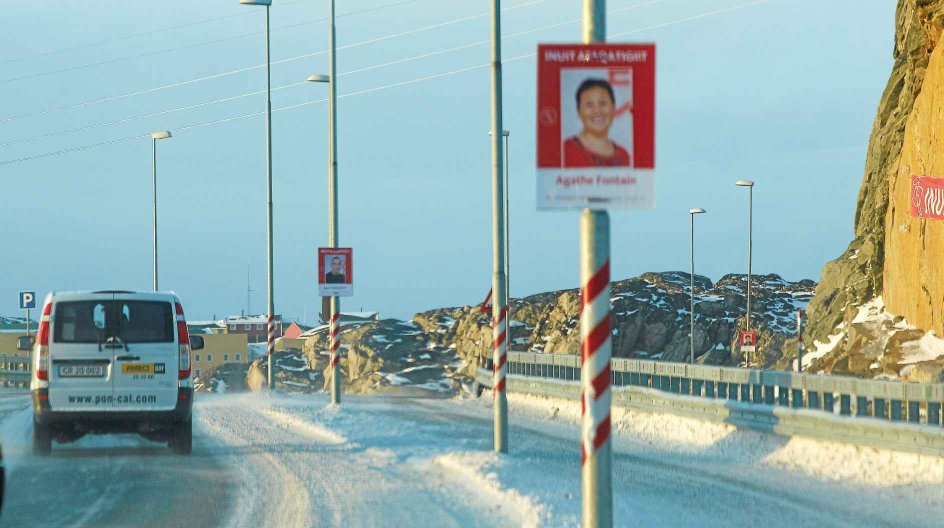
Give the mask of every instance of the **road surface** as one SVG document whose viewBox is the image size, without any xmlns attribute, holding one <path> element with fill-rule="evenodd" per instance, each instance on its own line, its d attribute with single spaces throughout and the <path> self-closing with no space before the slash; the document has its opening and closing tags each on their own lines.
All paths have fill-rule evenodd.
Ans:
<svg viewBox="0 0 944 528">
<path fill-rule="evenodd" d="M 196 403 L 194 451 L 190 457 L 175 456 L 164 446 L 133 436 L 87 437 L 73 444 L 55 445 L 52 456 L 43 459 L 29 454 L 30 405 L 26 397 L 5 395 L 0 398 L 0 435 L 8 463 L 8 486 L 0 526 L 279 526 L 579 526 L 580 501 L 579 464 L 575 430 L 565 425 L 522 417 L 511 430 L 511 456 L 498 456 L 491 452 L 491 425 L 485 404 L 397 396 L 347 397 L 342 408 L 329 407 L 323 395 L 272 398 L 249 395 L 199 395 Z M 679 453 L 668 457 L 664 451 L 618 445 L 614 460 L 615 519 L 618 526 L 939 526 L 941 507 L 889 488 L 829 481 L 772 469 L 763 463 Z"/>
</svg>

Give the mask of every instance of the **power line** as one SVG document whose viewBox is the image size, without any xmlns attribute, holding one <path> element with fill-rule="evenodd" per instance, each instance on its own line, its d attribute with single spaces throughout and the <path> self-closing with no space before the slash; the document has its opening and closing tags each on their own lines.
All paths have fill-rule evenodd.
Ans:
<svg viewBox="0 0 944 528">
<path fill-rule="evenodd" d="M 101 41 L 72 46 L 15 58 L 0 60 L 0 65 L 45 57 L 61 53 L 94 47 L 129 40 L 136 38 L 192 27 L 209 23 L 251 14 L 247 9 L 240 12 L 201 20 L 155 30 L 133 34 Z M 297 0 L 279 5 L 283 7 L 303 2 L 308 0 Z"/>
<path fill-rule="evenodd" d="M 265 93 L 265 89 L 237 95 L 139 115 L 135 116 L 36 136 L 0 142 L 0 148 L 16 144 L 52 138 L 102 127 L 121 124 L 133 121 L 181 111 L 193 109 Z M 339 77 L 404 63 L 486 44 L 490 41 L 487 39 L 463 45 L 377 64 L 340 73 Z M 564 22 L 547 25 L 503 36 L 502 40 L 509 39 L 578 22 L 581 19 L 573 19 Z M 667 0 L 650 0 L 646 2 L 608 11 L 609 15 L 636 9 L 653 4 L 661 3 Z M 275 87 L 273 91 L 299 86 L 307 83 L 303 81 Z"/>
<path fill-rule="evenodd" d="M 0 166 L 4 166 L 54 156 L 150 137 L 148 133 L 119 139 L 14 159 L 0 161 Z M 756 1 L 719 10 L 670 21 L 611 36 L 610 38 L 615 38 L 652 29 L 656 29 L 668 26 L 718 15 L 762 4 L 768 3 L 773 0 L 756 0 Z M 349 93 L 337 97 L 343 98 L 370 93 L 392 88 L 485 68 L 491 64 L 480 64 L 478 65 L 449 71 Z M 178 127 L 173 130 L 178 132 L 264 115 L 264 111 L 251 113 Z M 289 110 L 324 102 L 328 99 L 319 99 L 274 109 L 273 112 Z M 537 53 L 531 53 L 503 59 L 504 64 L 535 57 Z"/>
<path fill-rule="evenodd" d="M 70 104 L 39 111 L 4 118 L 0 118 L 0 123 L 21 120 L 112 101 L 159 91 L 237 74 L 265 67 L 265 63 L 251 66 L 223 72 L 137 91 L 83 102 Z M 348 49 L 414 34 L 477 18 L 488 16 L 488 12 L 479 15 L 446 21 L 385 36 L 358 42 L 338 47 L 338 50 Z M 324 50 L 305 54 L 271 62 L 272 66 L 324 54 L 328 52 Z M 502 11 L 508 11 L 546 2 L 548 0 L 533 0 L 505 8 Z"/>
<path fill-rule="evenodd" d="M 256 35 L 263 34 L 265 31 L 256 31 L 207 41 L 128 56 L 54 70 L 5 79 L 0 79 L 0 84 L 5 84 L 25 80 L 43 77 L 95 67 L 113 64 L 135 59 L 155 56 L 178 51 L 200 47 Z M 338 16 L 338 18 L 394 7 L 414 2 L 419 0 L 405 0 L 394 4 L 364 9 Z M 279 27 L 272 30 L 276 31 L 307 25 L 327 20 L 328 16 L 320 18 Z"/>
</svg>

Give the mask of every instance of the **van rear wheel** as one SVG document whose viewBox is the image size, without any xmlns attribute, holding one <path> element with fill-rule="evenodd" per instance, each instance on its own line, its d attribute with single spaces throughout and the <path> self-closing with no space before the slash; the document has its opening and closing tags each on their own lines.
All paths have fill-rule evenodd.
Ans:
<svg viewBox="0 0 944 528">
<path fill-rule="evenodd" d="M 33 428 L 33 451 L 34 455 L 42 456 L 46 456 L 51 453 L 52 443 L 52 434 L 48 425 L 41 424 L 34 421 Z"/>
<path fill-rule="evenodd" d="M 187 421 L 189 422 L 179 424 L 174 428 L 169 441 L 169 446 L 173 453 L 181 455 L 189 455 L 192 450 L 192 421 Z"/>
</svg>

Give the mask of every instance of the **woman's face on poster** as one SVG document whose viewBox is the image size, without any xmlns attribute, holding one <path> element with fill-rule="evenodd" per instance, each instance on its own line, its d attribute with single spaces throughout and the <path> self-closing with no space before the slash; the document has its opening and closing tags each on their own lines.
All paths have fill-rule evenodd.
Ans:
<svg viewBox="0 0 944 528">
<path fill-rule="evenodd" d="M 583 92 L 580 96 L 578 108 L 578 113 L 585 130 L 595 135 L 606 136 L 612 123 L 615 111 L 613 102 L 608 91 L 601 87 L 591 87 Z"/>
</svg>

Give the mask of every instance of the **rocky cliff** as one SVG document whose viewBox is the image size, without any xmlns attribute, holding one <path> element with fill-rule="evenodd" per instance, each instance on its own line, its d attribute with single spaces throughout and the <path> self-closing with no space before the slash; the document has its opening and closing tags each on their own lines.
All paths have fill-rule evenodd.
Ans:
<svg viewBox="0 0 944 528">
<path fill-rule="evenodd" d="M 944 150 L 934 148 L 942 144 L 941 132 L 944 128 L 944 47 L 940 39 L 944 25 L 944 0 L 900 0 L 896 14 L 896 33 L 893 51 L 894 66 L 879 104 L 868 147 L 863 183 L 860 189 L 855 217 L 855 237 L 841 257 L 827 264 L 808 311 L 810 324 L 804 337 L 807 343 L 830 349 L 813 365 L 814 370 L 847 372 L 862 375 L 872 373 L 901 374 L 901 368 L 888 373 L 880 362 L 887 351 L 892 358 L 899 344 L 924 335 L 923 330 L 944 336 L 944 289 L 942 261 L 944 257 L 944 225 L 941 221 L 912 219 L 910 209 L 910 182 L 912 174 L 944 178 Z M 884 306 L 881 317 L 868 317 L 862 313 L 870 303 Z M 884 324 L 899 318 L 899 323 Z"/>
<path fill-rule="evenodd" d="M 341 367 L 345 390 L 356 392 L 414 389 L 452 392 L 468 381 L 473 369 L 488 355 L 492 337 L 489 314 L 482 313 L 477 305 L 432 310 L 415 315 L 411 322 L 389 320 L 343 325 L 341 333 Z M 683 361 L 689 356 L 690 276 L 684 272 L 647 273 L 640 277 L 614 282 L 612 291 L 614 356 Z M 746 276 L 728 274 L 715 284 L 706 277 L 696 276 L 695 361 L 712 364 L 738 364 L 744 360 L 732 342 L 738 328 L 744 326 Z M 577 289 L 545 293 L 511 301 L 510 350 L 576 354 L 579 347 L 579 294 Z M 795 333 L 795 313 L 806 306 L 816 285 L 811 281 L 789 282 L 776 275 L 753 276 L 753 327 L 758 328 L 760 353 L 752 362 L 769 367 L 780 361 L 784 345 Z M 329 377 L 327 366 L 327 327 L 309 331 L 302 351 L 312 372 L 311 387 L 317 391 Z"/>
</svg>

